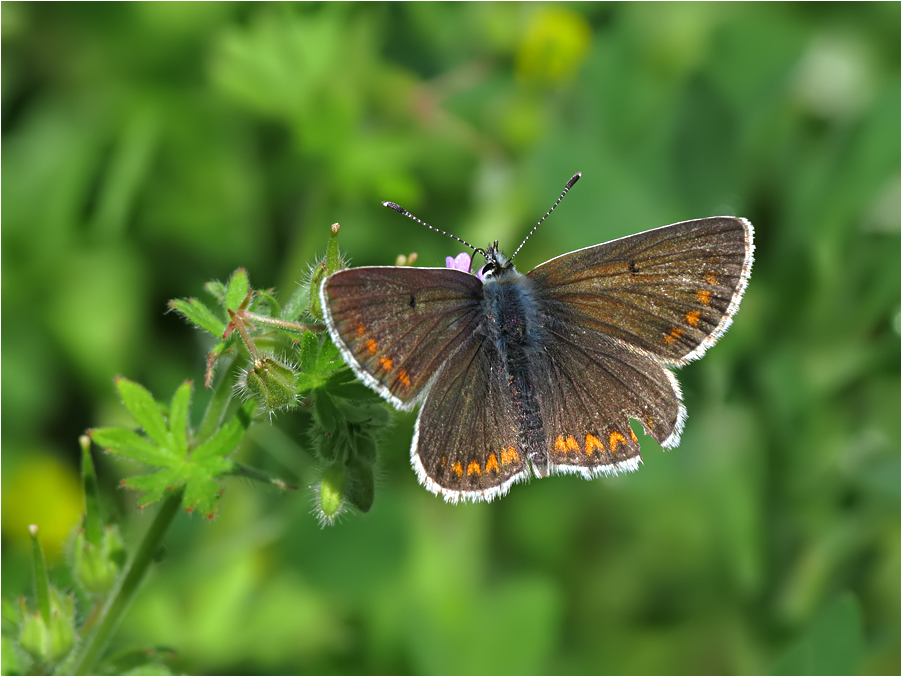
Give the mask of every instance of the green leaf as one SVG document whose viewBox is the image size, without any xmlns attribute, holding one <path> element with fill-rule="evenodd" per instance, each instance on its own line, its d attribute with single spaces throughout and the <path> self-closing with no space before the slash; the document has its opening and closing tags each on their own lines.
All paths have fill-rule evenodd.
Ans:
<svg viewBox="0 0 902 677">
<path fill-rule="evenodd" d="M 98 428 L 89 431 L 89 435 L 93 441 L 108 452 L 125 456 L 152 465 L 163 465 L 169 462 L 170 458 L 168 451 L 155 445 L 151 440 L 138 434 L 134 431 L 122 428 Z"/>
<path fill-rule="evenodd" d="M 198 474 L 186 483 L 183 504 L 188 513 L 195 510 L 208 517 L 214 516 L 220 495 L 222 490 L 218 483 L 209 475 Z"/>
<path fill-rule="evenodd" d="M 326 433 L 331 434 L 335 432 L 338 420 L 341 418 L 341 414 L 330 396 L 323 390 L 318 390 L 315 394 L 314 418 L 319 425 Z"/>
<path fill-rule="evenodd" d="M 191 383 L 186 381 L 177 390 L 172 399 L 168 428 L 161 443 L 125 428 L 104 428 L 90 431 L 91 439 L 112 452 L 128 456 L 158 467 L 157 472 L 128 478 L 122 484 L 143 493 L 138 499 L 139 506 L 145 506 L 162 498 L 168 493 L 184 486 L 183 506 L 190 511 L 196 509 L 208 516 L 213 516 L 221 491 L 217 478 L 233 473 L 234 463 L 225 457 L 236 449 L 251 422 L 254 403 L 248 402 L 241 407 L 203 443 L 192 450 L 190 443 L 188 426 L 191 395 Z M 146 408 L 150 394 L 142 388 L 126 388 L 130 401 Z"/>
<path fill-rule="evenodd" d="M 225 299 L 226 308 L 230 310 L 237 310 L 247 297 L 250 286 L 246 270 L 239 268 L 233 274 L 229 281 Z"/>
<path fill-rule="evenodd" d="M 355 458 L 348 465 L 347 471 L 349 478 L 347 489 L 345 493 L 347 500 L 363 513 L 367 512 L 371 509 L 374 499 L 374 478 L 372 464 Z"/>
<path fill-rule="evenodd" d="M 353 400 L 376 401 L 381 399 L 380 395 L 362 383 L 358 382 L 346 383 L 336 383 L 331 380 L 326 386 L 332 396 Z"/>
<path fill-rule="evenodd" d="M 204 285 L 204 289 L 215 298 L 218 302 L 222 303 L 225 298 L 227 291 L 226 285 L 216 279 L 208 282 Z"/>
<path fill-rule="evenodd" d="M 357 400 L 377 401 L 381 399 L 379 395 L 359 381 L 354 373 L 351 369 L 344 367 L 332 372 L 324 385 L 331 395 L 344 399 Z"/>
<path fill-rule="evenodd" d="M 147 390 L 141 385 L 124 378 L 116 378 L 116 386 L 125 405 L 136 420 L 144 429 L 148 436 L 160 445 L 164 445 L 171 441 L 162 409 Z"/>
<path fill-rule="evenodd" d="M 182 484 L 181 477 L 182 473 L 180 468 L 172 468 L 158 471 L 152 474 L 133 476 L 122 481 L 123 486 L 143 492 L 138 501 L 138 507 L 142 508 L 163 498 L 166 494 Z"/>
<path fill-rule="evenodd" d="M 370 434 L 363 433 L 352 436 L 352 445 L 354 449 L 356 457 L 365 463 L 372 464 L 376 462 L 376 445 L 374 440 Z"/>
<path fill-rule="evenodd" d="M 317 357 L 317 362 L 316 367 L 318 371 L 333 371 L 346 367 L 339 350 L 331 340 L 324 341 Z"/>
<path fill-rule="evenodd" d="M 221 458 L 232 452 L 240 442 L 248 428 L 248 424 L 243 417 L 236 414 L 209 439 L 195 449 L 191 456 L 192 461 L 199 462 L 217 458 Z"/>
<path fill-rule="evenodd" d="M 174 299 L 168 302 L 168 306 L 180 314 L 191 323 L 203 329 L 218 338 L 222 337 L 226 328 L 226 324 L 211 310 L 207 306 L 197 299 L 193 298 L 186 299 Z"/>
<path fill-rule="evenodd" d="M 369 428 L 383 427 L 389 423 L 391 415 L 385 403 L 378 402 L 366 403 L 354 403 L 344 400 L 339 400 L 338 404 L 343 419 L 349 423 L 362 424 Z"/>
<path fill-rule="evenodd" d="M 307 372 L 313 372 L 316 368 L 317 360 L 320 350 L 320 337 L 312 331 L 305 331 L 302 335 L 300 340 L 299 355 L 299 360 L 302 371 Z"/>
<path fill-rule="evenodd" d="M 281 312 L 281 318 L 286 320 L 293 321 L 297 320 L 306 310 L 309 305 L 310 289 L 309 283 L 299 283 L 297 287 L 287 303 L 283 308 Z"/>
</svg>

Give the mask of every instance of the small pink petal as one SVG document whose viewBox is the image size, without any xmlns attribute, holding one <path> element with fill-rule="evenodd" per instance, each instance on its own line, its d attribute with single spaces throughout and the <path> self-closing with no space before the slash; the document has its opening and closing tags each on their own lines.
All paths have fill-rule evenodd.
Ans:
<svg viewBox="0 0 902 677">
<path fill-rule="evenodd" d="M 465 251 L 453 258 L 451 257 L 446 257 L 446 267 L 452 269 L 460 270 L 464 272 L 470 272 L 471 258 Z"/>
</svg>

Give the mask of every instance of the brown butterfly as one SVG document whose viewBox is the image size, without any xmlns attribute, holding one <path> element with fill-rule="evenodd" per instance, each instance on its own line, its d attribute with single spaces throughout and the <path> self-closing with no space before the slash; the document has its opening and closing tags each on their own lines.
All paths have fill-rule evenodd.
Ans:
<svg viewBox="0 0 902 677">
<path fill-rule="evenodd" d="M 349 365 L 362 380 L 400 410 L 409 410 L 421 403 L 410 455 L 421 484 L 450 502 L 490 500 L 505 493 L 516 482 L 558 473 L 578 473 L 587 479 L 636 469 L 642 457 L 629 419 L 634 419 L 665 448 L 677 447 L 686 417 L 679 386 L 671 370 L 699 357 L 728 330 L 749 280 L 753 259 L 753 227 L 745 218 L 711 217 L 670 225 L 565 254 L 521 275 L 494 244 L 486 250 L 473 248 L 487 260 L 477 275 L 455 268 L 361 267 L 338 271 L 323 282 L 320 292 L 328 330 Z M 550 214 L 580 176 L 576 174 L 539 224 Z M 419 221 L 395 203 L 383 203 L 393 209 Z"/>
</svg>

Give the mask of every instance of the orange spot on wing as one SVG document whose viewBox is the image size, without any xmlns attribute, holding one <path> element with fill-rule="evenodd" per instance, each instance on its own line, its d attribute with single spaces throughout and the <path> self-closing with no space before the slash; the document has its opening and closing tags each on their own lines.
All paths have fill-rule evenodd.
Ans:
<svg viewBox="0 0 902 677">
<path fill-rule="evenodd" d="M 626 439 L 621 433 L 617 431 L 612 431 L 609 436 L 609 444 L 612 452 L 614 452 L 619 444 L 626 444 Z"/>
<path fill-rule="evenodd" d="M 366 334 L 366 329 L 364 325 L 360 323 L 356 323 L 356 329 L 358 337 L 362 337 Z"/>
<path fill-rule="evenodd" d="M 493 452 L 486 462 L 485 469 L 486 473 L 493 472 L 497 475 L 500 471 L 500 470 L 496 456 Z"/>
<path fill-rule="evenodd" d="M 595 450 L 604 451 L 603 443 L 595 436 L 591 434 L 587 434 L 585 446 L 586 446 L 586 455 L 592 455 Z"/>
<path fill-rule="evenodd" d="M 558 436 L 555 441 L 555 450 L 563 452 L 566 452 L 567 448 L 565 440 L 562 436 Z"/>
<path fill-rule="evenodd" d="M 710 272 L 705 275 L 705 282 L 711 285 L 717 285 L 717 277 L 714 272 Z"/>
<path fill-rule="evenodd" d="M 694 327 L 698 327 L 700 316 L 700 311 L 692 311 L 687 313 L 686 313 L 685 317 L 688 323 L 689 324 Z"/>
<path fill-rule="evenodd" d="M 504 465 L 520 461 L 519 455 L 513 446 L 510 446 L 502 450 L 501 455 L 501 464 Z"/>
<path fill-rule="evenodd" d="M 669 334 L 665 335 L 663 339 L 665 343 L 670 344 L 674 344 L 684 332 L 684 330 L 675 327 L 671 329 Z"/>
<path fill-rule="evenodd" d="M 447 464 L 447 458 L 446 456 L 442 456 L 440 462 L 442 468 L 445 468 Z"/>
<path fill-rule="evenodd" d="M 566 444 L 568 451 L 580 452 L 580 448 L 578 444 L 573 436 L 568 436 L 566 439 Z"/>
<path fill-rule="evenodd" d="M 482 474 L 482 470 L 480 464 L 474 460 L 469 463 L 467 469 L 467 476 L 477 475 L 478 476 Z"/>
<path fill-rule="evenodd" d="M 710 290 L 697 290 L 696 294 L 699 300 L 702 304 L 706 306 L 710 305 L 710 300 L 712 293 Z"/>
<path fill-rule="evenodd" d="M 630 428 L 629 430 L 632 441 L 637 442 L 638 442 L 638 439 L 634 431 Z"/>
<path fill-rule="evenodd" d="M 383 357 L 378 360 L 379 365 L 386 371 L 391 371 L 393 365 L 393 361 L 387 357 Z"/>
<path fill-rule="evenodd" d="M 463 476 L 463 468 L 460 462 L 455 462 L 452 466 L 453 471 L 459 478 Z"/>
<path fill-rule="evenodd" d="M 398 377 L 401 383 L 406 387 L 410 387 L 411 383 L 410 377 L 405 369 L 401 369 L 399 372 Z"/>
<path fill-rule="evenodd" d="M 375 355 L 377 351 L 378 347 L 377 342 L 373 339 L 368 339 L 366 342 L 366 347 L 371 354 L 371 355 Z"/>
</svg>

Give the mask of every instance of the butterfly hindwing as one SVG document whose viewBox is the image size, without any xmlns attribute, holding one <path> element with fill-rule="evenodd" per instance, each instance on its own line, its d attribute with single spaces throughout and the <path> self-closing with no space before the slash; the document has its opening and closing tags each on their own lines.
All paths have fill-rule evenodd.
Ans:
<svg viewBox="0 0 902 677">
<path fill-rule="evenodd" d="M 569 253 L 542 264 L 528 274 L 535 282 L 550 314 L 620 340 L 673 365 L 679 365 L 701 356 L 727 329 L 737 309 L 750 275 L 754 249 L 752 226 L 746 219 L 731 217 L 712 217 L 674 224 Z"/>
<path fill-rule="evenodd" d="M 676 446 L 685 416 L 678 385 L 670 372 L 651 357 L 630 349 L 620 342 L 585 328 L 576 327 L 551 320 L 545 327 L 547 349 L 541 365 L 536 367 L 545 385 L 539 392 L 545 438 L 551 472 L 570 472 L 582 474 L 586 478 L 636 469 L 640 460 L 638 440 L 630 425 L 630 418 L 639 421 L 648 433 L 665 446 Z"/>
<path fill-rule="evenodd" d="M 482 284 L 477 277 L 457 270 L 401 267 L 359 267 L 335 273 L 324 281 L 320 293 L 326 321 L 330 334 L 348 362 L 365 382 L 400 409 L 409 410 L 415 405 L 429 381 L 452 353 L 473 334 L 484 314 L 481 304 Z"/>
<path fill-rule="evenodd" d="M 488 500 L 504 494 L 513 483 L 527 479 L 529 472 L 525 451 L 520 444 L 511 392 L 501 356 L 493 342 L 480 332 L 471 337 L 447 362 L 438 374 L 419 413 L 411 453 L 412 461 L 421 482 L 433 493 L 441 494 L 448 502 Z"/>
</svg>

